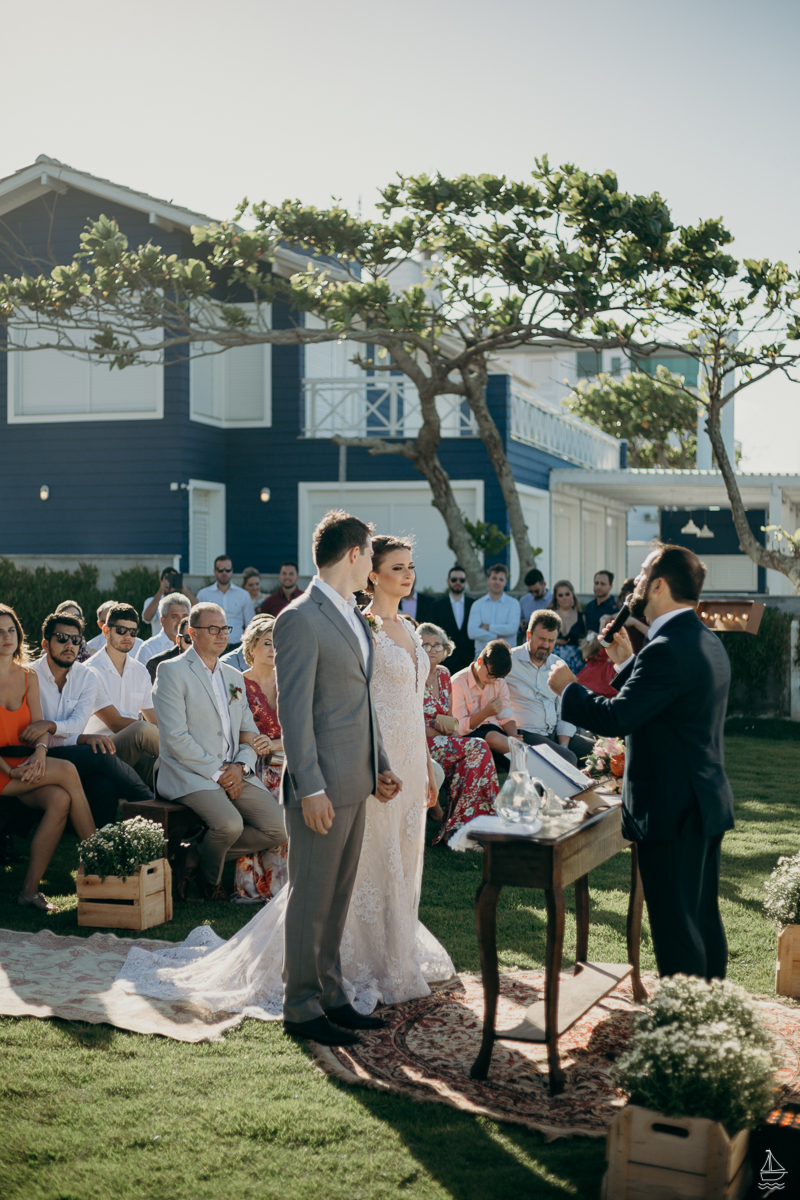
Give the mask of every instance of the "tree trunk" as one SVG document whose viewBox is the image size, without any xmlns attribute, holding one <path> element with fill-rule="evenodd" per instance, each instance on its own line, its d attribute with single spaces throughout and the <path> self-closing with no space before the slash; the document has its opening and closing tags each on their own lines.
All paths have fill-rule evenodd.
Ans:
<svg viewBox="0 0 800 1200">
<path fill-rule="evenodd" d="M 706 426 L 730 501 L 733 520 L 740 542 L 740 548 L 759 566 L 781 572 L 789 578 L 796 592 L 800 595 L 800 558 L 767 549 L 756 539 L 747 522 L 745 510 L 734 471 L 727 454 L 721 432 L 720 417 L 723 402 L 721 398 L 721 381 L 712 379 L 710 383 Z"/>
</svg>

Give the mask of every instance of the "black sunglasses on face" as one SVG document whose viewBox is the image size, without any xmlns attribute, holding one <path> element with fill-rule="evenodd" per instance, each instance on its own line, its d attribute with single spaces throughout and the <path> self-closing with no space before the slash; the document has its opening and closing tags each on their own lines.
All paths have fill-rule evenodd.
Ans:
<svg viewBox="0 0 800 1200">
<path fill-rule="evenodd" d="M 191 636 L 187 634 L 184 634 L 179 637 L 180 641 L 187 645 L 191 643 Z"/>
<path fill-rule="evenodd" d="M 458 583 L 466 583 L 466 577 L 459 577 L 451 576 L 451 582 Z"/>
<path fill-rule="evenodd" d="M 62 633 L 55 633 L 54 636 L 59 644 L 63 645 L 69 642 L 76 646 L 80 646 L 82 639 L 80 635 L 70 635 Z"/>
<path fill-rule="evenodd" d="M 216 573 L 232 573 L 232 568 L 215 568 Z"/>
<path fill-rule="evenodd" d="M 129 636 L 135 638 L 138 633 L 138 626 L 132 627 L 117 625 L 111 627 L 116 634 L 121 637 L 124 636 Z"/>
</svg>

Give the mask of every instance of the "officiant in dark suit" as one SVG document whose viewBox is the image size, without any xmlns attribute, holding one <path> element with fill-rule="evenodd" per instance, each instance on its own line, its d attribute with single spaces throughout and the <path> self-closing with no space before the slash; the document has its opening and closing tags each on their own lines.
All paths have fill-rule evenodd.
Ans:
<svg viewBox="0 0 800 1200">
<path fill-rule="evenodd" d="M 624 628 L 607 652 L 618 668 L 616 697 L 606 699 L 582 688 L 565 664 L 554 668 L 548 683 L 562 695 L 562 718 L 602 735 L 627 738 L 622 817 L 624 835 L 638 844 L 639 862 L 659 975 L 682 973 L 707 978 L 725 978 L 728 950 L 718 904 L 721 844 L 724 833 L 733 827 L 733 795 L 725 772 L 723 733 L 730 679 L 730 662 L 719 638 L 704 626 L 694 611 L 705 577 L 705 567 L 690 549 L 660 543 L 645 560 L 630 602 L 631 615 L 649 623 L 648 641 L 635 657 Z"/>
<path fill-rule="evenodd" d="M 443 629 L 456 649 L 441 663 L 449 670 L 451 675 L 471 665 L 475 657 L 474 641 L 468 637 L 468 621 L 470 610 L 475 601 L 464 594 L 467 582 L 465 570 L 456 564 L 449 572 L 447 581 L 448 589 L 444 597 L 437 600 L 428 619 Z"/>
</svg>

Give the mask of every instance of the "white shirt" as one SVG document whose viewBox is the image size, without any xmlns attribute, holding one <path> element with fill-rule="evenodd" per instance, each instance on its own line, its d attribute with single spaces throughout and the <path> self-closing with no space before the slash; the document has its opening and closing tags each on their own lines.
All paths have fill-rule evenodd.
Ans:
<svg viewBox="0 0 800 1200">
<path fill-rule="evenodd" d="M 141 709 L 153 709 L 151 681 L 147 669 L 133 658 L 133 650 L 126 657 L 121 676 L 108 655 L 107 647 L 87 661 L 86 668 L 96 674 L 98 682 L 94 705 L 94 713 L 83 732 L 98 733 L 113 736 L 112 732 L 96 714 L 105 707 L 114 706 L 123 718 L 138 720 Z"/>
<path fill-rule="evenodd" d="M 455 597 L 452 592 L 448 592 L 455 622 L 458 629 L 461 630 L 464 621 L 465 613 L 465 602 L 463 592 L 459 597 Z"/>
<path fill-rule="evenodd" d="M 221 590 L 216 582 L 212 585 L 201 589 L 197 594 L 198 602 L 206 602 L 215 604 L 222 608 L 225 613 L 228 624 L 232 627 L 229 637 L 230 642 L 237 643 L 241 641 L 244 629 L 255 616 L 255 610 L 252 599 L 246 590 L 232 583 L 226 591 Z"/>
<path fill-rule="evenodd" d="M 652 640 L 671 619 L 687 611 L 692 611 L 694 606 L 687 606 L 671 610 L 661 615 L 655 619 L 648 629 L 646 636 L 647 640 Z M 630 655 L 624 662 L 618 665 L 615 664 L 615 673 L 619 673 L 626 668 L 634 659 L 635 655 Z"/>
<path fill-rule="evenodd" d="M 564 661 L 552 653 L 541 665 L 531 660 L 527 643 L 511 650 L 512 668 L 506 679 L 515 721 L 519 730 L 525 730 L 551 738 L 563 735 L 571 737 L 576 731 L 576 726 L 561 719 L 561 699 L 548 685 L 549 668 Z"/>
<path fill-rule="evenodd" d="M 131 655 L 140 663 L 145 666 L 152 657 L 165 652 L 173 648 L 175 644 L 169 638 L 162 629 L 160 633 L 144 642 L 137 652 L 131 650 Z"/>
<path fill-rule="evenodd" d="M 162 631 L 162 627 L 158 608 L 156 608 L 155 615 L 150 623 L 152 632 L 152 636 L 157 636 Z M 143 606 L 143 612 L 154 599 L 154 597 L 148 597 Z"/>
<path fill-rule="evenodd" d="M 102 631 L 98 636 L 90 640 L 87 644 L 88 648 L 96 654 L 107 646 L 107 640 Z M 143 644 L 142 638 L 136 637 L 134 640 L 133 646 L 130 652 L 131 656 L 135 657 Z"/>
<path fill-rule="evenodd" d="M 318 588 L 327 598 L 333 602 L 342 616 L 357 636 L 361 650 L 365 668 L 368 664 L 370 651 L 369 638 L 366 627 L 357 614 L 355 597 L 353 596 L 346 600 L 326 582 L 317 576 L 312 579 L 312 585 Z"/>
<path fill-rule="evenodd" d="M 74 663 L 68 671 L 63 690 L 60 692 L 51 670 L 45 653 L 31 664 L 38 676 L 41 706 L 44 720 L 55 722 L 57 732 L 48 735 L 50 747 L 75 745 L 78 737 L 83 733 L 95 707 L 95 700 L 98 684 L 97 677 L 84 664 Z"/>
<path fill-rule="evenodd" d="M 206 665 L 193 646 L 185 652 L 190 655 L 196 655 L 207 675 L 211 684 L 222 727 L 223 737 L 223 761 L 228 763 L 233 761 L 235 756 L 230 708 L 230 697 L 227 693 L 222 668 L 218 659 L 213 671 Z M 216 782 L 225 769 L 220 769 L 212 777 Z"/>
<path fill-rule="evenodd" d="M 490 641 L 498 639 L 515 639 L 519 628 L 521 618 L 519 602 L 509 594 L 504 592 L 496 602 L 488 594 L 475 601 L 471 609 L 468 624 L 468 635 L 475 643 L 476 657 Z M 481 625 L 488 625 L 489 629 L 482 629 Z"/>
</svg>

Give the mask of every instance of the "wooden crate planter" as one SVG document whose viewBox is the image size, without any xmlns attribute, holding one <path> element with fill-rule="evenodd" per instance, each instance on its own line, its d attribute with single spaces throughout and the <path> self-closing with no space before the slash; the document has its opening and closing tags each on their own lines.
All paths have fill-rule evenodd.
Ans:
<svg viewBox="0 0 800 1200">
<path fill-rule="evenodd" d="M 752 1172 L 748 1155 L 750 1132 L 744 1129 L 730 1139 L 722 1125 L 703 1118 L 668 1117 L 643 1107 L 628 1105 L 617 1116 L 609 1129 L 606 1152 L 608 1168 L 603 1181 L 602 1200 L 743 1200 L 752 1182 Z"/>
<path fill-rule="evenodd" d="M 140 867 L 129 877 L 106 876 L 102 881 L 99 875 L 85 875 L 81 865 L 77 876 L 78 926 L 142 930 L 162 924 L 172 919 L 173 911 L 171 882 L 172 876 L 170 865 L 164 857 Z"/>
<path fill-rule="evenodd" d="M 782 928 L 778 935 L 778 952 L 777 956 L 775 989 L 777 994 L 791 997 L 800 998 L 800 925 L 792 924 Z"/>
</svg>

